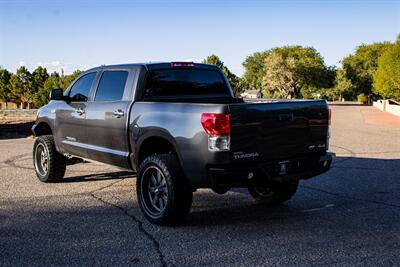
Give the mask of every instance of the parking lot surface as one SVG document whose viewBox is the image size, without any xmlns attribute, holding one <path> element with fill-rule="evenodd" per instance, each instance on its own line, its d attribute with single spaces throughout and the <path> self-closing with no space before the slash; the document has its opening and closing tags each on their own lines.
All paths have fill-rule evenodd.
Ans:
<svg viewBox="0 0 400 267">
<path fill-rule="evenodd" d="M 69 166 L 64 182 L 55 184 L 40 183 L 35 176 L 32 164 L 31 150 L 33 143 L 33 138 L 24 138 L 0 140 L 0 266 L 94 265 L 196 266 L 200 265 L 235 266 L 269 265 L 280 266 L 310 265 L 327 266 L 387 266 L 400 265 L 400 118 L 391 117 L 372 107 L 352 105 L 333 105 L 331 149 L 337 154 L 332 169 L 327 173 L 301 183 L 298 193 L 284 205 L 273 207 L 264 207 L 255 203 L 245 189 L 234 189 L 223 195 L 218 195 L 209 190 L 198 190 L 194 195 L 193 206 L 185 224 L 178 227 L 161 227 L 148 224 L 139 210 L 135 189 L 135 178 L 131 173 L 104 165 L 88 163 Z"/>
</svg>

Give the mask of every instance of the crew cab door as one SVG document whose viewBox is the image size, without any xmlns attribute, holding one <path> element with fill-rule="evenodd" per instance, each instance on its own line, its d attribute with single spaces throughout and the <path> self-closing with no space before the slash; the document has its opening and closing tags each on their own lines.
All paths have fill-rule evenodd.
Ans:
<svg viewBox="0 0 400 267">
<path fill-rule="evenodd" d="M 85 158 L 87 155 L 86 142 L 87 144 L 87 138 L 85 126 L 86 109 L 91 89 L 96 77 L 97 72 L 91 72 L 84 75 L 74 82 L 67 94 L 68 101 L 61 101 L 55 111 L 56 115 L 55 124 L 55 134 L 56 142 L 61 152 Z"/>
<path fill-rule="evenodd" d="M 106 69 L 101 74 L 97 88 L 94 94 L 93 101 L 87 102 L 86 113 L 86 128 L 88 139 L 88 158 L 101 162 L 108 163 L 122 167 L 129 168 L 128 159 L 129 154 L 128 139 L 128 132 L 127 127 L 129 115 L 129 108 L 132 102 L 132 94 L 133 82 L 136 71 L 127 69 Z"/>
</svg>

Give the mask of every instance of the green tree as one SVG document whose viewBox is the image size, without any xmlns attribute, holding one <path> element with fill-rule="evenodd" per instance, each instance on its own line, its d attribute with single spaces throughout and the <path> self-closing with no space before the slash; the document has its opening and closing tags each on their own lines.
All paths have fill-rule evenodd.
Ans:
<svg viewBox="0 0 400 267">
<path fill-rule="evenodd" d="M 49 75 L 46 68 L 40 66 L 34 70 L 32 74 L 32 83 L 33 91 L 35 95 L 33 101 L 36 106 L 39 107 L 42 105 L 42 102 L 37 100 L 41 98 L 40 95 L 43 90 L 45 82 L 49 77 Z"/>
<path fill-rule="evenodd" d="M 10 83 L 11 73 L 5 69 L 0 68 L 0 100 L 6 102 L 6 109 L 7 107 L 7 101 L 8 103 L 11 99 L 11 85 Z"/>
<path fill-rule="evenodd" d="M 352 96 L 354 92 L 355 87 L 352 82 L 347 76 L 346 71 L 345 69 L 338 69 L 337 72 L 335 81 L 335 85 L 331 92 L 331 96 L 332 100 L 350 99 Z"/>
<path fill-rule="evenodd" d="M 377 70 L 374 75 L 374 79 L 373 86 L 374 92 L 379 94 L 386 98 L 391 98 L 395 99 L 400 100 L 400 41 L 397 41 L 395 45 L 386 50 L 378 60 L 378 66 Z"/>
<path fill-rule="evenodd" d="M 11 88 L 11 94 L 12 96 L 16 101 L 21 103 L 21 109 L 27 104 L 28 109 L 29 109 L 34 97 L 35 93 L 33 90 L 32 83 L 32 76 L 30 72 L 28 71 L 26 67 L 22 66 L 18 68 L 16 73 L 12 75 L 10 80 Z"/>
<path fill-rule="evenodd" d="M 240 92 L 239 84 L 240 80 L 239 77 L 238 77 L 229 70 L 220 59 L 219 57 L 213 54 L 204 59 L 202 63 L 215 65 L 222 69 L 222 70 L 227 78 L 233 91 L 235 96 L 238 96 Z"/>
<path fill-rule="evenodd" d="M 66 75 L 63 74 L 65 73 L 62 73 L 61 78 L 61 87 L 64 90 L 66 90 L 71 83 L 83 72 L 79 70 L 75 70 L 72 74 Z"/>
<path fill-rule="evenodd" d="M 319 53 L 313 47 L 289 46 L 284 46 L 286 47 L 275 48 L 271 50 L 265 60 L 266 69 L 263 82 L 265 92 L 264 95 L 273 97 L 296 98 L 302 97 L 302 91 L 312 89 L 327 88 L 331 83 L 331 75 L 329 70 L 325 65 L 323 59 Z"/>
<path fill-rule="evenodd" d="M 46 68 L 39 66 L 32 72 L 32 85 L 34 89 L 34 91 L 38 91 L 39 89 L 43 88 L 45 82 L 49 77 L 49 75 Z"/>
<path fill-rule="evenodd" d="M 62 83 L 60 75 L 56 72 L 53 72 L 46 80 L 43 85 L 43 87 L 39 89 L 35 96 L 35 104 L 39 107 L 44 105 L 48 103 L 51 89 L 56 88 L 62 88 Z"/>
<path fill-rule="evenodd" d="M 268 70 L 265 75 L 263 81 L 264 81 L 265 95 L 281 98 L 286 97 L 291 98 L 298 97 L 300 93 L 300 89 L 295 88 L 295 77 L 294 77 L 296 69 L 295 60 L 292 58 L 284 58 L 284 56 L 279 53 L 273 53 L 266 58 L 266 63 L 268 66 Z"/>
<path fill-rule="evenodd" d="M 242 64 L 245 70 L 242 80 L 244 85 L 246 89 L 255 90 L 263 90 L 263 78 L 265 75 L 266 70 L 265 61 L 266 57 L 269 55 L 270 51 L 265 51 L 263 52 L 256 52 L 246 58 Z"/>
<path fill-rule="evenodd" d="M 40 107 L 48 103 L 51 89 L 58 88 L 65 90 L 82 72 L 78 70 L 77 70 L 70 74 L 68 75 L 60 74 L 56 72 L 51 73 L 51 74 L 46 80 L 43 85 L 38 91 L 35 96 L 34 102 L 36 106 Z"/>
<path fill-rule="evenodd" d="M 351 94 L 351 98 L 355 99 L 359 94 L 364 93 L 365 95 L 369 95 L 372 93 L 372 89 L 373 77 L 378 67 L 378 59 L 386 50 L 392 46 L 392 44 L 388 42 L 384 42 L 380 43 L 376 43 L 367 45 L 364 44 L 357 47 L 354 54 L 350 55 L 346 57 L 342 60 L 342 65 L 348 79 L 350 79 L 354 87 L 353 93 Z"/>
</svg>

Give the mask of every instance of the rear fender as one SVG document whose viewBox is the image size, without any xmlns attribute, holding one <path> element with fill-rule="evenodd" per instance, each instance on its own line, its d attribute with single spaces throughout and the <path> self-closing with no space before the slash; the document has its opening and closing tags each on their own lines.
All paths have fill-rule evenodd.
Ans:
<svg viewBox="0 0 400 267">
<path fill-rule="evenodd" d="M 136 143 L 135 147 L 130 150 L 135 152 L 134 153 L 131 157 L 133 161 L 132 162 L 134 166 L 132 166 L 134 170 L 137 170 L 138 166 L 139 154 L 141 148 L 144 141 L 148 140 L 149 138 L 156 137 L 164 139 L 170 143 L 171 143 L 177 155 L 180 165 L 183 166 L 181 158 L 181 155 L 176 142 L 175 140 L 169 132 L 164 129 L 163 129 L 156 127 L 152 127 L 150 128 L 145 130 L 141 129 L 142 132 L 134 143 Z"/>
</svg>

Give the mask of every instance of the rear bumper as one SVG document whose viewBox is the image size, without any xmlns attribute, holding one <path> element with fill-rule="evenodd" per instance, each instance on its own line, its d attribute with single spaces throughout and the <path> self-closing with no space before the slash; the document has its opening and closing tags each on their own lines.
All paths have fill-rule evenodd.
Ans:
<svg viewBox="0 0 400 267">
<path fill-rule="evenodd" d="M 210 187 L 245 187 L 258 181 L 265 181 L 265 179 L 278 182 L 282 182 L 312 178 L 329 170 L 335 153 L 327 152 L 326 153 L 317 155 L 294 158 L 283 161 L 273 161 L 265 163 L 258 163 L 253 165 L 237 166 L 233 165 L 223 166 L 210 166 L 208 169 L 208 178 Z M 283 172 L 281 165 L 285 165 Z"/>
</svg>

